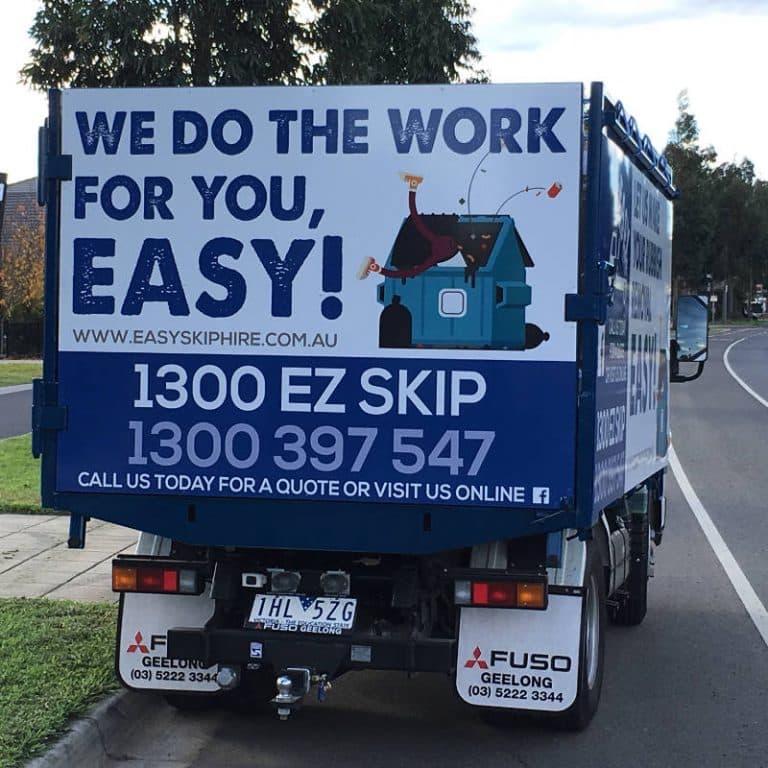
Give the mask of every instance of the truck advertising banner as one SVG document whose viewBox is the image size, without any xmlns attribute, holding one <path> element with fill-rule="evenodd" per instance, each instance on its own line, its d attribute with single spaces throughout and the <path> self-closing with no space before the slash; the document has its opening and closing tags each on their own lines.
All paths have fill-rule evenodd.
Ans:
<svg viewBox="0 0 768 768">
<path fill-rule="evenodd" d="M 613 266 L 611 299 L 605 325 L 601 326 L 598 359 L 594 510 L 598 511 L 665 466 L 668 446 L 669 330 L 668 322 L 671 285 L 672 204 L 621 151 L 613 142 L 603 137 L 600 189 L 600 256 Z"/>
<path fill-rule="evenodd" d="M 67 410 L 67 427 L 58 437 L 57 490 L 71 492 L 128 493 L 558 508 L 575 496 L 576 324 L 564 322 L 565 294 L 577 292 L 582 121 L 581 84 L 373 87 L 72 90 L 62 92 L 61 153 L 72 156 L 72 179 L 61 184 L 58 399 Z"/>
</svg>

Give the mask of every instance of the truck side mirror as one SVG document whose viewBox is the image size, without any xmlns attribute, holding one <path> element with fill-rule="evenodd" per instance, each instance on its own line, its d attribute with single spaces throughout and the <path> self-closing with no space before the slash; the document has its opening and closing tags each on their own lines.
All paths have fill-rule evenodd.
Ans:
<svg viewBox="0 0 768 768">
<path fill-rule="evenodd" d="M 701 375 L 708 353 L 708 335 L 709 319 L 708 298 L 694 295 L 678 297 L 676 309 L 676 334 L 671 344 L 671 374 L 670 378 L 672 382 L 683 382 L 695 380 Z M 681 375 L 679 371 L 679 363 L 698 363 L 698 369 L 695 374 L 687 376 Z"/>
</svg>

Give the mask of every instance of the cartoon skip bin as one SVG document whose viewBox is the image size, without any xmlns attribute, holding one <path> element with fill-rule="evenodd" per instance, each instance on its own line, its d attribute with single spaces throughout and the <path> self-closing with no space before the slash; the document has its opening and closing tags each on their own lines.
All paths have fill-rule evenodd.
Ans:
<svg viewBox="0 0 768 768">
<path fill-rule="evenodd" d="M 502 207 L 514 197 L 525 192 L 542 193 L 544 187 L 526 187 L 505 200 L 494 215 L 420 214 L 416 207 L 416 192 L 424 177 L 402 174 L 409 187 L 409 215 L 403 222 L 384 267 L 370 257 L 365 259 L 358 273 L 359 280 L 376 273 L 387 278 L 378 288 L 378 302 L 383 305 L 379 325 L 379 346 L 383 348 L 434 347 L 526 350 L 549 340 L 549 334 L 534 324 L 525 322 L 525 309 L 531 302 L 531 288 L 526 282 L 526 269 L 535 266 L 511 216 L 498 214 Z M 546 191 L 548 197 L 555 198 L 563 187 L 555 182 Z"/>
</svg>

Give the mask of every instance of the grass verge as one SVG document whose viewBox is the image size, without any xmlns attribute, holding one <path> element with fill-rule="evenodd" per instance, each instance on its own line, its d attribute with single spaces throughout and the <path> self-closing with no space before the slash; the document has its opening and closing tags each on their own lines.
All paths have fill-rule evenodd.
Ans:
<svg viewBox="0 0 768 768">
<path fill-rule="evenodd" d="M 40 488 L 40 462 L 31 456 L 31 434 L 0 440 L 0 513 L 27 513 L 38 514 L 44 512 L 50 515 L 50 511 L 41 509 Z"/>
<path fill-rule="evenodd" d="M 40 378 L 42 371 L 42 363 L 4 363 L 0 365 L 0 387 L 18 385 L 31 383 L 33 378 Z"/>
<path fill-rule="evenodd" d="M 114 643 L 117 606 L 104 603 L 87 604 L 47 599 L 0 599 L 0 752 L 0 768 L 15 768 L 41 752 L 63 733 L 69 720 L 83 713 L 108 692 L 118 688 L 114 672 Z"/>
</svg>

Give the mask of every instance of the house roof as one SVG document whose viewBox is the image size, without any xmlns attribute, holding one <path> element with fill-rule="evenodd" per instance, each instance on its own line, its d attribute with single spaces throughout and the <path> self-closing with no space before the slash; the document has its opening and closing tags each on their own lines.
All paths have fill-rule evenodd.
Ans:
<svg viewBox="0 0 768 768">
<path fill-rule="evenodd" d="M 45 210 L 37 204 L 37 178 L 33 177 L 22 181 L 7 185 L 5 195 L 5 210 L 2 225 L 2 233 L 0 237 L 0 245 L 7 247 L 10 243 L 13 228 L 20 220 L 25 211 L 27 218 L 36 221 L 44 220 Z"/>
</svg>

